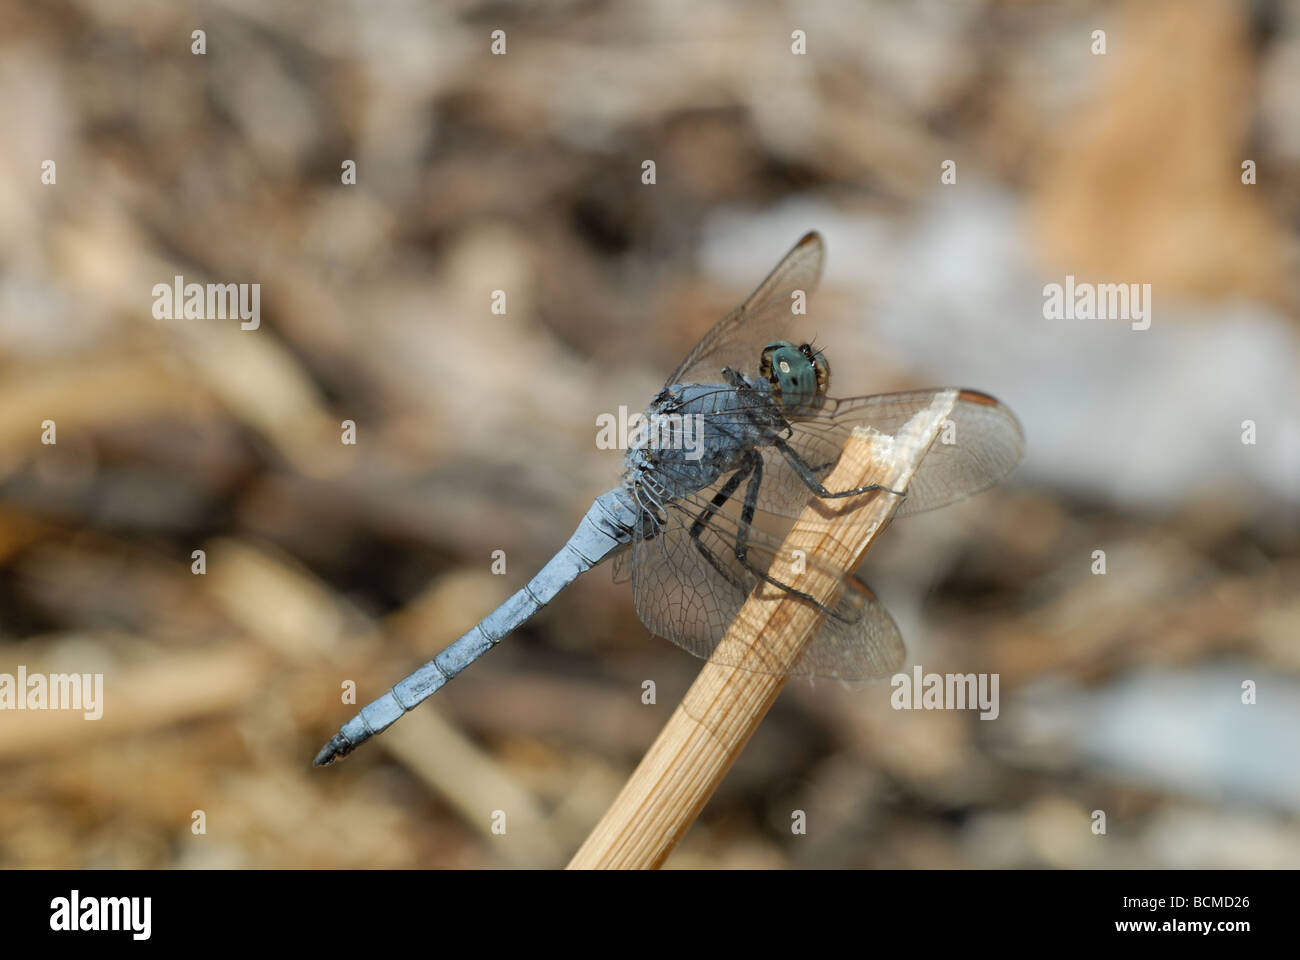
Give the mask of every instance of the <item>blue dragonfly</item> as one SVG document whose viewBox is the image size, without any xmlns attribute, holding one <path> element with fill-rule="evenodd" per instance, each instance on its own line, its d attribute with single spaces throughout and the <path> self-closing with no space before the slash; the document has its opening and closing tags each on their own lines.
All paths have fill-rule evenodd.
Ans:
<svg viewBox="0 0 1300 960">
<path fill-rule="evenodd" d="M 868 426 L 892 435 L 944 391 L 932 389 L 841 399 L 829 398 L 830 366 L 824 352 L 793 333 L 806 316 L 795 309 L 817 288 L 825 249 L 819 233 L 811 232 L 801 238 L 749 298 L 719 321 L 688 354 L 650 403 L 628 446 L 620 485 L 597 497 L 569 540 L 528 583 L 475 626 L 350 719 L 315 756 L 315 766 L 330 764 L 391 725 L 523 624 L 582 573 L 611 558 L 616 581 L 631 581 L 637 613 L 646 627 L 697 656 L 729 662 L 722 636 L 754 586 L 765 582 L 819 608 L 824 617 L 817 633 L 789 673 L 857 680 L 887 676 L 902 666 L 905 647 L 888 611 L 854 575 L 834 572 L 845 584 L 825 606 L 800 588 L 776 561 L 781 540 L 764 520 L 788 525 L 813 497 L 833 499 L 871 495 L 901 497 L 894 516 L 905 516 L 940 507 L 996 484 L 1012 471 L 1022 455 L 1023 435 L 1015 416 L 996 399 L 978 391 L 958 388 L 950 418 L 956 443 L 934 443 L 904 491 L 874 486 L 829 491 L 823 484 L 855 426 Z M 803 562 L 818 567 L 817 556 Z"/>
</svg>

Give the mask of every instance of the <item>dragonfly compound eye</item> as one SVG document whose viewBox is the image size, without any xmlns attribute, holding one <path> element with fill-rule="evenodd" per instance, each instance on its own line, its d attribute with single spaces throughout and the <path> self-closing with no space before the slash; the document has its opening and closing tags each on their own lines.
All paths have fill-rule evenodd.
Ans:
<svg viewBox="0 0 1300 960">
<path fill-rule="evenodd" d="M 822 351 L 816 350 L 809 344 L 804 344 L 799 349 L 809 363 L 813 364 L 816 376 L 817 386 L 817 395 L 825 396 L 829 387 L 830 377 L 830 371 L 829 364 Z"/>
<path fill-rule="evenodd" d="M 760 375 L 768 381 L 773 398 L 779 403 L 788 408 L 805 406 L 813 402 L 816 397 L 824 393 L 829 377 L 829 368 L 821 354 L 814 354 L 809 346 L 797 347 L 789 341 L 777 341 L 767 345 L 762 352 L 760 363 Z"/>
</svg>

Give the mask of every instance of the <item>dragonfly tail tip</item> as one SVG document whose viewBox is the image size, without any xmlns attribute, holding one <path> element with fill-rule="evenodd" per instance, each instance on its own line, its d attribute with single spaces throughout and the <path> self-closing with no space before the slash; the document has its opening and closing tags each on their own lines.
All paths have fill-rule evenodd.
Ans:
<svg viewBox="0 0 1300 960">
<path fill-rule="evenodd" d="M 351 752 L 352 746 L 341 733 L 334 735 L 331 739 L 318 753 L 313 762 L 313 767 L 321 767 L 330 765 L 336 760 L 346 756 Z"/>
</svg>

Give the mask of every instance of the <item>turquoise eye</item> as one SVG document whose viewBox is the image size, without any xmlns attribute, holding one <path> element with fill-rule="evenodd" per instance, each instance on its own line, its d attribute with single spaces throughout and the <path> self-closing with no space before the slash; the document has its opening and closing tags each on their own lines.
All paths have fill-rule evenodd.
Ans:
<svg viewBox="0 0 1300 960">
<path fill-rule="evenodd" d="M 777 341 L 767 345 L 762 352 L 760 364 L 760 375 L 768 381 L 773 397 L 785 408 L 796 408 L 808 406 L 819 396 L 824 395 L 829 381 L 829 367 L 821 353 L 813 351 L 808 343 L 797 347 L 789 341 Z"/>
</svg>

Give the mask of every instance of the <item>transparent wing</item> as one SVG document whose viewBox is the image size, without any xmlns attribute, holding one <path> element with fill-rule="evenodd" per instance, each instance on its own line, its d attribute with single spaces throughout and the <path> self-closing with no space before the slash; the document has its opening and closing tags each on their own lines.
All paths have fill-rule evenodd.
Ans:
<svg viewBox="0 0 1300 960">
<path fill-rule="evenodd" d="M 737 558 L 735 544 L 740 525 L 737 506 L 721 508 L 696 538 L 690 530 L 711 499 L 709 495 L 686 496 L 662 508 L 663 523 L 657 537 L 638 536 L 633 542 L 632 576 L 636 609 L 644 625 L 696 656 L 736 665 L 717 645 L 760 577 Z M 796 665 L 785 673 L 857 680 L 888 676 L 901 666 L 905 653 L 900 634 L 890 615 L 863 583 L 853 577 L 840 577 L 840 586 L 828 616 Z M 799 579 L 789 559 L 778 557 L 780 541 L 762 531 L 751 529 L 746 538 L 747 557 L 753 567 L 797 588 Z M 814 556 L 805 559 L 807 569 L 826 570 Z"/>
<path fill-rule="evenodd" d="M 763 459 L 763 476 L 757 501 L 757 510 L 780 517 L 796 518 L 815 493 L 792 461 L 797 458 L 819 482 L 830 474 L 855 426 L 869 426 L 892 436 L 917 413 L 929 408 L 939 390 L 932 389 L 836 400 L 826 398 L 816 416 L 790 422 L 791 434 L 784 440 L 794 457 L 771 444 L 762 445 L 755 427 L 737 403 L 718 402 L 722 413 L 704 414 L 704 437 L 755 433 L 755 443 Z M 941 507 L 997 484 L 1013 470 L 1023 454 L 1023 436 L 1019 423 L 1009 409 L 992 397 L 974 390 L 959 390 L 953 411 L 912 480 L 895 516 L 906 516 Z M 690 475 L 675 477 L 671 465 L 663 466 L 664 477 L 674 491 L 690 489 Z M 719 385 L 718 392 L 732 392 L 732 388 Z"/>
<path fill-rule="evenodd" d="M 614 583 L 623 583 L 629 581 L 631 577 L 633 555 L 631 549 L 626 549 L 614 555 L 612 562 L 612 574 Z"/>
<path fill-rule="evenodd" d="M 773 340 L 789 338 L 802 316 L 794 312 L 796 291 L 803 291 L 805 302 L 818 285 L 821 276 L 824 252 L 821 236 L 814 231 L 801 238 L 746 301 L 723 318 L 704 336 L 667 380 L 665 386 L 681 383 L 722 381 L 721 370 L 725 366 L 748 375 L 756 375 L 762 347 Z"/>
<path fill-rule="evenodd" d="M 954 409 L 918 468 L 896 513 L 900 518 L 941 507 L 997 484 L 1015 468 L 1023 454 L 1023 433 L 1015 415 L 995 398 L 975 390 L 959 389 Z M 792 423 L 794 437 L 788 442 L 813 467 L 824 467 L 822 477 L 831 470 L 855 425 L 869 426 L 892 436 L 917 412 L 928 407 L 940 390 L 932 389 L 826 401 L 816 417 Z M 772 469 L 770 503 L 764 508 L 788 516 L 796 516 L 806 502 L 807 488 L 788 467 Z"/>
</svg>

